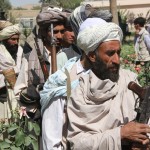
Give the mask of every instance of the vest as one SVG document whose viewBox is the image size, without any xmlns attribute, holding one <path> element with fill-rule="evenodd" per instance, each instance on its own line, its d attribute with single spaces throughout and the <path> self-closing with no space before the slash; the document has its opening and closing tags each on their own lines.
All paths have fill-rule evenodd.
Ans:
<svg viewBox="0 0 150 150">
<path fill-rule="evenodd" d="M 144 37 L 145 35 L 149 35 L 149 34 L 144 27 L 140 32 L 136 42 L 136 54 L 137 56 L 136 61 L 150 61 L 150 55 L 146 45 L 144 41 Z"/>
</svg>

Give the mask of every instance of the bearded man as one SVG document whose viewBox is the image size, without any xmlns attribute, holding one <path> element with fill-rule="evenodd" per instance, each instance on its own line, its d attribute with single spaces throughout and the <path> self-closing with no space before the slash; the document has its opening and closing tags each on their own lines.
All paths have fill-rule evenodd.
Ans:
<svg viewBox="0 0 150 150">
<path fill-rule="evenodd" d="M 16 82 L 18 83 L 20 81 L 16 81 L 16 77 L 17 75 L 18 77 L 22 66 L 22 60 L 23 50 L 19 45 L 19 41 L 20 29 L 18 24 L 12 25 L 13 24 L 8 24 L 8 26 L 2 28 L 2 29 L 0 32 L 0 42 L 1 40 L 0 49 L 0 101 L 1 99 L 0 108 L 0 118 L 6 118 L 10 116 L 10 112 L 15 109 L 18 105 L 16 98 L 14 94 L 14 90 L 20 88 L 18 85 L 16 88 Z M 8 90 L 8 95 L 6 94 L 7 92 Z M 9 106 L 8 104 L 9 102 Z"/>
<path fill-rule="evenodd" d="M 123 36 L 122 31 L 118 25 L 111 23 L 95 24 L 95 20 L 88 19 L 80 25 L 79 33 L 77 39 L 77 43 L 80 48 L 85 50 L 86 54 L 91 62 L 92 67 L 89 73 L 85 75 L 80 77 L 79 81 L 79 85 L 74 89 L 73 88 L 69 101 L 68 99 L 67 111 L 69 120 L 68 133 L 68 140 L 69 140 L 71 149 L 76 150 L 121 150 L 124 146 L 124 141 L 134 141 L 139 143 L 143 145 L 148 143 L 149 140 L 146 134 L 150 132 L 150 128 L 148 125 L 144 124 L 137 123 L 133 121 L 135 119 L 136 113 L 134 110 L 135 101 L 137 96 L 131 91 L 127 88 L 130 81 L 137 81 L 136 79 L 137 75 L 130 71 L 120 68 L 120 61 L 121 43 Z M 126 149 L 129 149 L 128 144 Z"/>
</svg>

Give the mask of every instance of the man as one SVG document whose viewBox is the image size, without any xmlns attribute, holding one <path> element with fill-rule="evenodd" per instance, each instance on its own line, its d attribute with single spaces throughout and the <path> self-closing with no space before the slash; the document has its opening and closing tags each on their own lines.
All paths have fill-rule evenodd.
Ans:
<svg viewBox="0 0 150 150">
<path fill-rule="evenodd" d="M 124 140 L 135 141 L 144 144 L 150 142 L 146 134 L 150 132 L 150 127 L 147 125 L 133 122 L 132 120 L 135 118 L 136 114 L 134 110 L 135 101 L 137 96 L 132 93 L 127 87 L 130 81 L 136 81 L 137 75 L 129 71 L 120 68 L 120 63 L 121 41 L 123 37 L 122 31 L 118 25 L 111 23 L 95 24 L 95 20 L 91 20 L 87 19 L 80 27 L 78 36 L 77 41 L 78 46 L 82 49 L 84 49 L 91 63 L 92 67 L 89 73 L 85 75 L 80 77 L 79 81 L 79 85 L 72 91 L 70 98 L 68 101 L 67 110 L 69 120 L 68 135 L 68 139 L 70 143 L 71 149 L 78 150 L 84 150 L 88 149 L 93 150 L 121 150 L 121 144 Z"/>
<path fill-rule="evenodd" d="M 149 75 L 148 75 L 150 71 L 150 36 L 148 32 L 145 28 L 144 26 L 146 22 L 146 19 L 142 17 L 139 17 L 134 20 L 134 26 L 136 30 L 136 34 L 137 33 L 135 37 L 135 44 L 136 60 L 135 59 L 137 67 L 139 65 L 143 65 L 144 70 L 145 70 L 146 79 L 147 85 L 150 82 Z"/>
<path fill-rule="evenodd" d="M 17 89 L 22 88 L 18 85 L 19 79 L 16 80 L 16 76 L 20 76 L 19 75 L 22 65 L 22 61 L 23 49 L 18 45 L 19 41 L 20 29 L 18 25 L 19 24 L 12 25 L 12 24 L 8 22 L 8 23 L 0 32 L 0 42 L 1 40 L 0 49 L 0 101 L 1 99 L 0 107 L 1 113 L 0 118 L 9 118 L 11 115 L 12 110 L 13 110 L 18 107 L 18 104 L 15 96 L 14 93 L 15 90 L 18 91 Z M 8 90 L 8 94 L 7 96 L 7 92 Z"/>
<path fill-rule="evenodd" d="M 64 111 L 66 115 L 66 113 L 64 110 L 66 103 L 66 97 L 76 85 L 78 84 L 78 80 L 81 75 L 84 74 L 88 73 L 89 67 L 90 69 L 90 65 L 89 61 L 84 53 L 84 51 L 82 51 L 82 55 L 79 59 L 79 57 L 75 57 L 69 60 L 62 69 L 58 70 L 57 72 L 50 76 L 44 86 L 43 91 L 40 92 L 41 99 L 42 121 L 42 128 L 43 142 L 46 150 L 51 149 L 62 149 L 65 147 L 65 143 L 63 142 L 67 142 L 61 137 L 65 137 L 67 132 L 65 126 L 63 129 L 63 125 L 66 123 L 64 117 L 65 119 Z M 77 29 L 80 25 L 87 17 L 81 15 L 84 14 L 88 14 L 89 16 L 89 5 L 87 6 L 80 6 L 75 9 L 72 13 L 70 18 L 70 22 L 72 26 L 73 29 Z M 101 23 L 105 22 L 104 20 L 100 19 L 99 21 L 95 20 L 95 24 L 99 22 Z M 69 77 L 71 82 L 67 83 L 67 81 Z M 68 76 L 66 73 L 66 68 L 69 74 Z M 74 30 L 75 33 L 78 34 L 78 31 Z M 71 87 L 69 89 L 69 87 L 71 83 Z M 48 123 L 51 126 L 47 126 Z"/>
<path fill-rule="evenodd" d="M 63 38 L 63 49 L 62 51 L 67 55 L 68 61 L 71 57 L 72 58 L 76 56 L 80 56 L 81 55 L 81 51 L 75 44 L 76 41 L 75 36 L 69 21 L 69 17 L 68 20 L 65 26 L 65 30 Z"/>
<path fill-rule="evenodd" d="M 44 75 L 46 73 L 42 72 L 41 68 L 37 54 L 37 48 L 35 44 L 35 40 L 36 38 L 40 50 L 44 60 L 47 66 L 47 71 L 48 69 L 49 74 L 51 74 L 51 58 L 52 46 L 52 42 L 56 41 L 55 42 L 57 57 L 57 69 L 61 68 L 65 63 L 68 60 L 66 54 L 64 53 L 60 53 L 61 51 L 62 44 L 62 40 L 65 29 L 64 25 L 65 25 L 66 18 L 64 14 L 60 11 L 58 10 L 54 10 L 51 8 L 48 9 L 48 10 L 40 12 L 36 18 L 38 26 L 36 26 L 32 34 L 32 35 L 29 36 L 24 47 L 25 56 L 27 59 L 29 65 L 28 66 L 28 84 L 37 86 L 38 85 L 45 82 Z M 54 26 L 53 27 L 53 28 L 50 27 Z M 53 34 L 53 38 L 52 36 Z"/>
</svg>

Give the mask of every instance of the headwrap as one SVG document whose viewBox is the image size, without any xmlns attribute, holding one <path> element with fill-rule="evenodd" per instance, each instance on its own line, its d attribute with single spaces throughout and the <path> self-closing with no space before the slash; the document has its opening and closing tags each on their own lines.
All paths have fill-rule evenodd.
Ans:
<svg viewBox="0 0 150 150">
<path fill-rule="evenodd" d="M 93 9 L 92 6 L 89 4 L 85 5 L 83 5 L 76 8 L 72 13 L 69 19 L 71 25 L 76 37 L 77 37 L 80 26 L 83 22 L 84 21 L 87 19 L 91 12 L 95 11 L 94 7 Z"/>
<path fill-rule="evenodd" d="M 4 20 L 0 20 L 0 31 L 6 27 L 13 25 L 11 22 Z"/>
<path fill-rule="evenodd" d="M 0 40 L 4 40 L 9 38 L 13 35 L 18 34 L 22 33 L 21 32 L 19 25 L 20 24 L 16 24 L 14 25 L 8 26 L 4 28 L 4 29 L 0 31 Z"/>
<path fill-rule="evenodd" d="M 96 50 L 101 43 L 106 41 L 117 40 L 121 42 L 123 37 L 123 34 L 121 29 L 117 24 L 113 23 L 108 23 L 103 21 L 103 22 L 99 20 L 101 18 L 89 18 L 82 23 L 80 29 L 77 39 L 77 44 L 81 49 L 85 51 L 86 55 L 87 54 L 91 51 L 92 51 Z"/>
<path fill-rule="evenodd" d="M 112 19 L 113 17 L 109 10 L 95 10 L 97 11 L 93 11 L 89 16 L 89 18 L 100 18 L 108 22 L 112 22 Z"/>
<path fill-rule="evenodd" d="M 66 21 L 66 17 L 64 13 L 58 10 L 54 10 L 50 9 L 52 10 L 47 10 L 40 13 L 38 15 L 36 18 L 37 24 L 41 27 L 49 26 L 51 23 L 62 22 L 62 23 Z"/>
</svg>

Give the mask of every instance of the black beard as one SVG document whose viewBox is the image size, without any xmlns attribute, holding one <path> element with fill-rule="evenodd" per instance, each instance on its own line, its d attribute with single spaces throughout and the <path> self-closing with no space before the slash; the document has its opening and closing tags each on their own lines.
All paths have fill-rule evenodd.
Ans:
<svg viewBox="0 0 150 150">
<path fill-rule="evenodd" d="M 113 82 L 117 82 L 119 78 L 119 71 L 120 65 L 116 64 L 112 64 L 110 67 L 110 68 L 113 67 L 114 69 L 114 67 L 118 70 L 114 72 L 112 72 L 107 66 L 100 58 L 96 57 L 96 61 L 97 62 L 93 63 L 93 67 L 92 69 L 96 76 L 102 80 L 109 79 Z"/>
<path fill-rule="evenodd" d="M 17 44 L 15 45 L 11 45 L 6 42 L 3 42 L 6 48 L 14 60 L 16 60 L 18 49 L 18 45 Z"/>
</svg>

